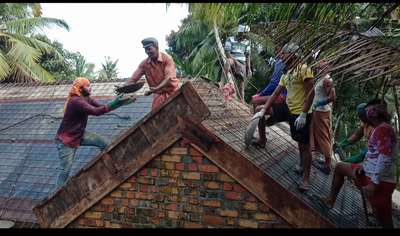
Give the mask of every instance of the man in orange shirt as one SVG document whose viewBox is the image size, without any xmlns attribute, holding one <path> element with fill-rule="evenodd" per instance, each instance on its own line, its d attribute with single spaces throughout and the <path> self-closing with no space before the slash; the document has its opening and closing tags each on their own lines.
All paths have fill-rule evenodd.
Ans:
<svg viewBox="0 0 400 236">
<path fill-rule="evenodd" d="M 129 80 L 124 84 L 136 83 L 144 74 L 151 91 L 146 92 L 145 95 L 147 96 L 153 93 L 154 95 L 152 106 L 153 110 L 160 105 L 166 101 L 179 87 L 179 82 L 176 76 L 176 69 L 175 64 L 171 56 L 165 53 L 159 51 L 158 45 L 158 41 L 154 38 L 150 37 L 142 40 L 143 47 L 148 57 L 140 63 L 140 64 Z"/>
</svg>

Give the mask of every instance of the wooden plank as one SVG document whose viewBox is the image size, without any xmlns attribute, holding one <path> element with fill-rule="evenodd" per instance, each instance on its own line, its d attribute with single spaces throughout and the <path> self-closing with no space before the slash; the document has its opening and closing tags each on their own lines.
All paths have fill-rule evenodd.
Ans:
<svg viewBox="0 0 400 236">
<path fill-rule="evenodd" d="M 231 147 L 223 142 L 214 142 L 207 152 L 193 143 L 192 144 L 195 148 L 206 156 L 215 164 L 222 169 L 261 201 L 272 209 L 290 224 L 295 227 L 308 228 L 332 228 L 336 226 L 325 217 L 315 210 L 313 209 L 292 193 L 286 189 L 267 175 L 259 168 L 242 156 Z"/>
</svg>

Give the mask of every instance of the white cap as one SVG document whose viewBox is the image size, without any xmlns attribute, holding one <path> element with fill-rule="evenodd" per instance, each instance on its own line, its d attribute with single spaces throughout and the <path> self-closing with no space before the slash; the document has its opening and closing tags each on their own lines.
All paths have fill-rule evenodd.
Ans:
<svg viewBox="0 0 400 236">
<path fill-rule="evenodd" d="M 238 30 L 239 34 L 241 32 L 249 32 L 250 31 L 250 27 L 247 25 L 240 25 L 238 26 Z"/>
</svg>

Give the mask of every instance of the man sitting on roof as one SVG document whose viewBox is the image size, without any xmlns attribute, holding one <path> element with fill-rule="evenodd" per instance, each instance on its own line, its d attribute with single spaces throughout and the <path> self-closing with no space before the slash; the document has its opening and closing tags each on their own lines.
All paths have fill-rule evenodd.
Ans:
<svg viewBox="0 0 400 236">
<path fill-rule="evenodd" d="M 396 186 L 396 170 L 395 161 L 397 149 L 397 143 L 395 131 L 388 122 L 389 116 L 385 103 L 371 105 L 368 103 L 366 108 L 367 122 L 374 128 L 368 140 L 368 149 L 362 164 L 358 164 L 342 162 L 338 163 L 335 169 L 330 193 L 328 197 L 320 197 L 319 199 L 329 208 L 333 208 L 336 199 L 344 182 L 344 176 L 354 179 L 357 185 L 362 188 L 369 200 L 376 218 L 381 225 L 385 227 L 393 227 L 392 214 L 392 194 Z"/>
<path fill-rule="evenodd" d="M 357 106 L 357 113 L 360 120 L 360 127 L 348 138 L 346 138 L 340 142 L 339 141 L 340 148 L 345 149 L 352 145 L 356 143 L 364 137 L 368 140 L 370 136 L 373 129 L 374 129 L 372 125 L 368 122 L 367 121 L 366 111 L 367 103 L 362 103 Z M 350 163 L 357 163 L 362 162 L 364 158 L 367 151 L 367 148 L 363 148 L 360 152 L 354 155 L 353 155 L 343 161 Z M 386 102 L 379 99 L 376 99 L 369 101 L 368 104 L 371 105 L 382 103 L 386 104 Z"/>
<path fill-rule="evenodd" d="M 251 103 L 251 105 L 252 103 L 255 111 L 258 105 L 262 105 L 266 102 L 278 85 L 281 77 L 284 72 L 286 66 L 284 60 L 289 56 L 288 52 L 283 50 L 278 47 L 276 51 L 276 58 L 274 62 L 274 67 L 272 75 L 270 81 L 267 85 L 261 92 L 257 94 L 252 96 Z M 279 96 L 275 102 L 279 103 L 284 102 L 285 102 L 287 93 L 285 88 Z"/>
<path fill-rule="evenodd" d="M 142 40 L 143 47 L 148 57 L 140 63 L 140 64 L 129 80 L 124 84 L 136 83 L 144 74 L 151 90 L 145 93 L 146 96 L 154 92 L 154 96 L 152 104 L 152 108 L 153 110 L 160 105 L 166 101 L 179 87 L 179 81 L 176 77 L 176 69 L 175 64 L 171 56 L 166 53 L 160 52 L 159 53 L 158 42 L 155 38 L 150 37 Z"/>
<path fill-rule="evenodd" d="M 134 102 L 137 98 L 122 98 L 122 94 L 106 105 L 99 104 L 97 101 L 90 97 L 91 91 L 90 83 L 87 78 L 79 77 L 74 80 L 74 81 L 64 106 L 64 115 L 56 136 L 56 143 L 59 155 L 61 172 L 58 177 L 56 187 L 57 188 L 63 185 L 68 178 L 75 156 L 75 152 L 79 146 L 95 146 L 103 150 L 107 147 L 107 142 L 101 137 L 96 134 L 85 131 L 89 114 L 90 115 L 98 116 L 116 109 L 121 106 Z"/>
<path fill-rule="evenodd" d="M 308 96 L 313 86 L 314 76 L 310 67 L 305 64 L 300 63 L 286 73 L 281 78 L 278 86 L 264 105 L 257 108 L 259 109 L 266 108 L 266 114 L 271 115 L 272 120 L 275 122 L 281 122 L 285 121 L 289 122 L 290 128 L 291 136 L 298 144 L 300 155 L 300 163 L 303 167 L 303 181 L 298 190 L 305 191 L 309 190 L 309 182 L 311 163 L 311 153 L 309 143 L 309 128 L 311 117 L 310 109 L 311 105 L 311 100 Z M 291 43 L 286 45 L 285 45 L 283 50 L 290 54 L 290 56 L 286 64 L 291 65 L 297 61 L 297 57 L 296 53 L 300 53 L 297 45 Z M 265 146 L 266 139 L 265 132 L 265 117 L 262 117 L 259 122 L 258 130 L 260 138 L 257 144 L 260 146 Z M 285 103 L 273 103 L 285 88 L 287 89 L 287 97 Z"/>
</svg>

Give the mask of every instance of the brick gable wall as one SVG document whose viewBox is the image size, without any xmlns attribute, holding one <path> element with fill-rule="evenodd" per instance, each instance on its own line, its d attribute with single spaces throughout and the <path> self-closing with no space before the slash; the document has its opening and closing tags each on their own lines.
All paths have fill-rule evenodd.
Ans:
<svg viewBox="0 0 400 236">
<path fill-rule="evenodd" d="M 280 227 L 290 227 L 287 223 L 264 204 L 257 199 L 237 182 L 191 146 L 180 141 L 160 155 L 155 158 L 142 169 L 72 222 L 68 227 L 129 228 L 162 227 L 185 228 L 207 228 L 214 227 L 218 228 L 229 227 L 271 228 Z"/>
</svg>

